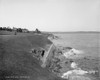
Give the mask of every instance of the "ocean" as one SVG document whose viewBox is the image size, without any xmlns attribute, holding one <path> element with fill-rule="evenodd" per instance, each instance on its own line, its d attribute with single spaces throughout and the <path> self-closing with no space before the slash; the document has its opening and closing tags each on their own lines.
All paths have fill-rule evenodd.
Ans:
<svg viewBox="0 0 100 80">
<path fill-rule="evenodd" d="M 60 38 L 56 39 L 53 40 L 54 44 L 58 45 L 58 46 L 62 45 L 63 46 L 71 47 L 76 49 L 81 50 L 83 51 L 85 55 L 95 57 L 100 57 L 100 33 L 98 32 L 67 32 L 63 33 L 64 32 L 60 33 L 52 33 Z"/>
</svg>

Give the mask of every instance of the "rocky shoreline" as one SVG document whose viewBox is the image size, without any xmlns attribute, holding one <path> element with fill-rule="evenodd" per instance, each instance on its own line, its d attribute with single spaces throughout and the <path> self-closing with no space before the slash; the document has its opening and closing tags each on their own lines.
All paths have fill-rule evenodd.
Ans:
<svg viewBox="0 0 100 80">
<path fill-rule="evenodd" d="M 70 47 L 66 47 L 55 43 L 54 40 L 58 41 L 56 40 L 58 39 L 54 39 L 50 38 L 48 39 L 51 40 L 55 45 L 57 49 L 56 51 L 58 52 L 56 52 L 58 56 L 56 57 L 59 57 L 60 60 L 57 60 L 59 61 L 54 63 L 58 65 L 55 65 L 59 67 L 55 68 L 57 69 L 53 71 L 55 73 L 59 76 L 65 79 L 72 80 L 99 80 L 99 69 L 98 71 L 99 65 L 99 60 L 95 58 L 93 59 L 90 58 L 92 57 L 84 56 L 84 53 L 82 51 L 77 50 L 77 52 L 79 51 L 80 53 L 79 52 L 78 54 L 73 51 L 72 52 L 71 54 L 70 50 L 74 49 Z M 71 69 L 71 63 L 74 62 L 78 64 L 78 67 L 81 68 L 77 70 L 77 68 L 73 69 L 72 67 Z M 65 53 L 66 53 L 68 57 L 62 56 L 64 57 L 60 57 Z M 67 75 L 64 75 L 68 77 L 62 77 L 65 73 Z M 58 68 L 59 71 L 57 71 Z M 74 50 L 76 50 L 75 48 Z M 69 53 L 70 51 L 70 55 Z M 71 55 L 71 59 L 70 57 Z M 79 71 L 79 75 L 78 73 Z M 75 57 L 76 56 L 78 57 Z"/>
</svg>

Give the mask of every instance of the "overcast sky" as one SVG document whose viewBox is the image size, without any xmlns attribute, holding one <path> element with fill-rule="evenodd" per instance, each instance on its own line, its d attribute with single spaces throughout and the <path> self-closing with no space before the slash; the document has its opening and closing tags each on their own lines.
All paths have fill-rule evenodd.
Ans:
<svg viewBox="0 0 100 80">
<path fill-rule="evenodd" d="M 0 0 L 0 26 L 4 26 L 17 27 L 26 28 L 30 30 L 35 30 L 35 28 L 38 28 L 43 31 L 100 31 L 100 0 Z"/>
</svg>

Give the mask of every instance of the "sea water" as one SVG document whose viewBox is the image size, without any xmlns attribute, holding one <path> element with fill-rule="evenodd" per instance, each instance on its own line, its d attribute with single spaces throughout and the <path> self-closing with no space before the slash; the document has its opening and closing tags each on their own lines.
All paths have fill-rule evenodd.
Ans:
<svg viewBox="0 0 100 80">
<path fill-rule="evenodd" d="M 83 51 L 87 56 L 100 57 L 100 50 L 99 52 L 100 48 L 100 41 L 99 43 L 100 37 L 100 33 L 98 32 L 68 32 L 64 33 L 55 33 L 53 34 L 57 36 L 60 38 L 56 39 L 53 40 L 54 44 L 61 46 L 61 45 L 64 46 L 70 47 Z"/>
</svg>

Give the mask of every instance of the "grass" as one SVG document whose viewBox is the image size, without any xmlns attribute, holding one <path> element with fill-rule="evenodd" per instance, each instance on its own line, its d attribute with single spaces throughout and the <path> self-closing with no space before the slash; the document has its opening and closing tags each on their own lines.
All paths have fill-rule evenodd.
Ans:
<svg viewBox="0 0 100 80">
<path fill-rule="evenodd" d="M 21 35 L 0 35 L 0 80 L 63 80 L 52 73 L 50 72 L 49 71 L 49 70 L 45 68 L 42 68 L 39 63 L 39 61 L 34 58 L 30 52 L 31 48 L 39 47 L 46 48 L 44 47 L 48 44 L 52 44 L 53 43 L 49 41 L 45 35 L 35 35 L 31 33 L 24 34 L 24 33 Z"/>
</svg>

